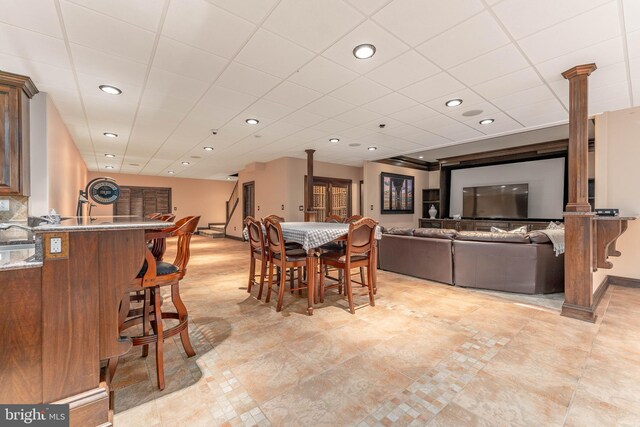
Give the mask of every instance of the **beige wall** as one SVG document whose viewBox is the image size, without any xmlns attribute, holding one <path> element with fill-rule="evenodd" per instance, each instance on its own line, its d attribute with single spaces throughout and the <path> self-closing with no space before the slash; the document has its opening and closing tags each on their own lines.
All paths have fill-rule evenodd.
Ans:
<svg viewBox="0 0 640 427">
<path fill-rule="evenodd" d="M 365 185 L 364 196 L 364 215 L 373 218 L 385 227 L 397 226 L 402 227 L 418 227 L 418 220 L 422 215 L 422 189 L 437 188 L 440 184 L 433 185 L 429 182 L 440 175 L 414 169 L 394 166 L 373 162 L 365 162 L 364 167 L 364 181 Z M 405 175 L 414 176 L 415 193 L 414 210 L 414 214 L 388 214 L 382 215 L 380 203 L 380 174 L 383 172 L 393 173 Z"/>
<path fill-rule="evenodd" d="M 255 182 L 255 200 L 256 208 L 255 217 L 260 218 L 273 214 L 282 216 L 289 221 L 304 221 L 304 212 L 299 210 L 299 206 L 304 204 L 304 178 L 306 174 L 306 160 L 288 157 L 284 157 L 265 163 L 252 163 L 239 172 L 239 189 L 241 198 L 243 184 L 251 181 Z M 339 165 L 321 162 L 314 162 L 314 176 L 348 179 L 352 179 L 352 214 L 359 213 L 359 183 L 362 178 L 362 168 Z M 233 216 L 227 229 L 229 235 L 240 237 L 242 233 L 242 198 Z"/>
<path fill-rule="evenodd" d="M 159 187 L 170 187 L 172 191 L 172 204 L 174 209 L 173 213 L 179 218 L 192 215 L 201 217 L 199 227 L 206 227 L 208 223 L 225 223 L 226 203 L 236 182 L 230 181 L 219 181 L 181 178 L 120 174 L 105 174 L 108 176 L 114 178 L 119 185 L 128 186 Z M 93 208 L 92 215 L 112 215 L 113 205 L 99 206 Z M 97 172 L 89 172 L 89 180 L 105 175 Z"/>
<path fill-rule="evenodd" d="M 640 169 L 638 165 L 640 154 L 640 107 L 608 112 L 596 117 L 596 156 L 595 161 L 596 207 L 601 208 L 609 207 L 614 208 L 619 208 L 621 215 L 627 215 L 636 216 L 640 215 Z M 617 240 L 617 248 L 623 255 L 618 258 L 612 258 L 613 268 L 609 270 L 601 269 L 594 274 L 594 291 L 606 275 L 612 275 L 640 279 L 640 222 L 630 220 L 628 230 Z"/>
<path fill-rule="evenodd" d="M 78 193 L 86 185 L 88 172 L 84 161 L 54 104 L 46 93 L 40 93 L 31 100 L 31 123 L 30 127 L 31 135 L 31 160 L 31 197 L 29 202 L 31 215 L 42 215 L 48 213 L 50 209 L 54 209 L 63 216 L 75 215 Z"/>
</svg>

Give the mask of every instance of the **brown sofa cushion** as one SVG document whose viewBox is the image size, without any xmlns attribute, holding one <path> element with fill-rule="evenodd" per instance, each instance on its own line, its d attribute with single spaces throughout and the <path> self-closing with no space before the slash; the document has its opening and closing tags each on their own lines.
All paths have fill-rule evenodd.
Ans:
<svg viewBox="0 0 640 427">
<path fill-rule="evenodd" d="M 537 244 L 546 243 L 550 243 L 550 240 L 548 236 L 544 233 L 540 231 L 532 231 L 528 233 L 530 239 L 532 243 L 539 243 Z"/>
<path fill-rule="evenodd" d="M 391 228 L 386 228 L 384 229 L 384 233 L 394 235 L 400 235 L 413 236 L 414 234 L 414 230 L 413 228 L 403 227 L 389 227 Z"/>
<path fill-rule="evenodd" d="M 425 228 L 419 228 L 414 230 L 413 235 L 414 237 L 433 238 L 437 238 L 453 240 L 457 236 L 457 231 L 453 229 L 447 229 Z"/>
<path fill-rule="evenodd" d="M 526 244 L 531 243 L 529 236 L 530 235 L 518 233 L 497 233 L 478 231 L 460 231 L 455 238 L 456 240 L 471 241 L 497 242 L 510 243 L 517 243 Z"/>
</svg>

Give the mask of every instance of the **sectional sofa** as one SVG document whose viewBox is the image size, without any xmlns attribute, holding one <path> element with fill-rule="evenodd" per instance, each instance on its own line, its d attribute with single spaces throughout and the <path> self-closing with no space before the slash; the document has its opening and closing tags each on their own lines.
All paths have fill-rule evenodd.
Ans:
<svg viewBox="0 0 640 427">
<path fill-rule="evenodd" d="M 475 231 L 460 231 L 445 229 L 419 228 L 393 228 L 384 230 L 379 246 L 379 267 L 385 270 L 458 286 L 531 294 L 562 292 L 564 288 L 564 255 L 556 256 L 552 245 L 547 236 L 541 232 L 535 231 L 526 234 L 514 233 L 498 233 Z"/>
</svg>

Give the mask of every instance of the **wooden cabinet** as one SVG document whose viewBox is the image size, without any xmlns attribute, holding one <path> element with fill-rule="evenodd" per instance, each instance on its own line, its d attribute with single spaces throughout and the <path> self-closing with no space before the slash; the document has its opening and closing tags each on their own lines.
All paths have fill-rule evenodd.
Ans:
<svg viewBox="0 0 640 427">
<path fill-rule="evenodd" d="M 432 204 L 437 210 L 436 218 L 442 218 L 440 204 L 440 189 L 425 189 L 421 191 L 423 196 L 422 201 L 422 214 L 423 218 L 430 218 L 429 211 Z"/>
<path fill-rule="evenodd" d="M 142 187 L 120 186 L 120 197 L 117 202 L 113 205 L 113 215 L 130 215 L 143 217 L 153 213 L 172 213 L 172 188 L 150 187 Z"/>
<path fill-rule="evenodd" d="M 21 195 L 26 196 L 30 195 L 29 168 L 29 101 L 38 91 L 29 77 L 4 72 L 0 71 L 0 195 Z"/>
</svg>

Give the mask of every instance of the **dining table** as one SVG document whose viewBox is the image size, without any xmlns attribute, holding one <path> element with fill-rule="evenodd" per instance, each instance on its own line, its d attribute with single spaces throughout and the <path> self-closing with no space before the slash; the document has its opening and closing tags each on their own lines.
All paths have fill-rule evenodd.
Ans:
<svg viewBox="0 0 640 427">
<path fill-rule="evenodd" d="M 281 222 L 280 224 L 284 241 L 299 243 L 306 252 L 306 258 L 308 297 L 308 314 L 313 316 L 313 312 L 316 295 L 316 273 L 318 266 L 319 247 L 333 241 L 346 239 L 349 229 L 349 224 L 343 223 L 315 222 Z M 373 261 L 375 267 L 377 264 L 377 252 L 376 245 L 374 245 L 372 251 Z M 381 239 L 382 235 L 380 226 L 376 226 L 375 235 L 376 240 Z M 374 289 L 376 289 L 376 268 L 374 268 L 372 274 L 374 285 Z M 314 272 L 314 274 L 309 274 L 309 272 Z"/>
</svg>

